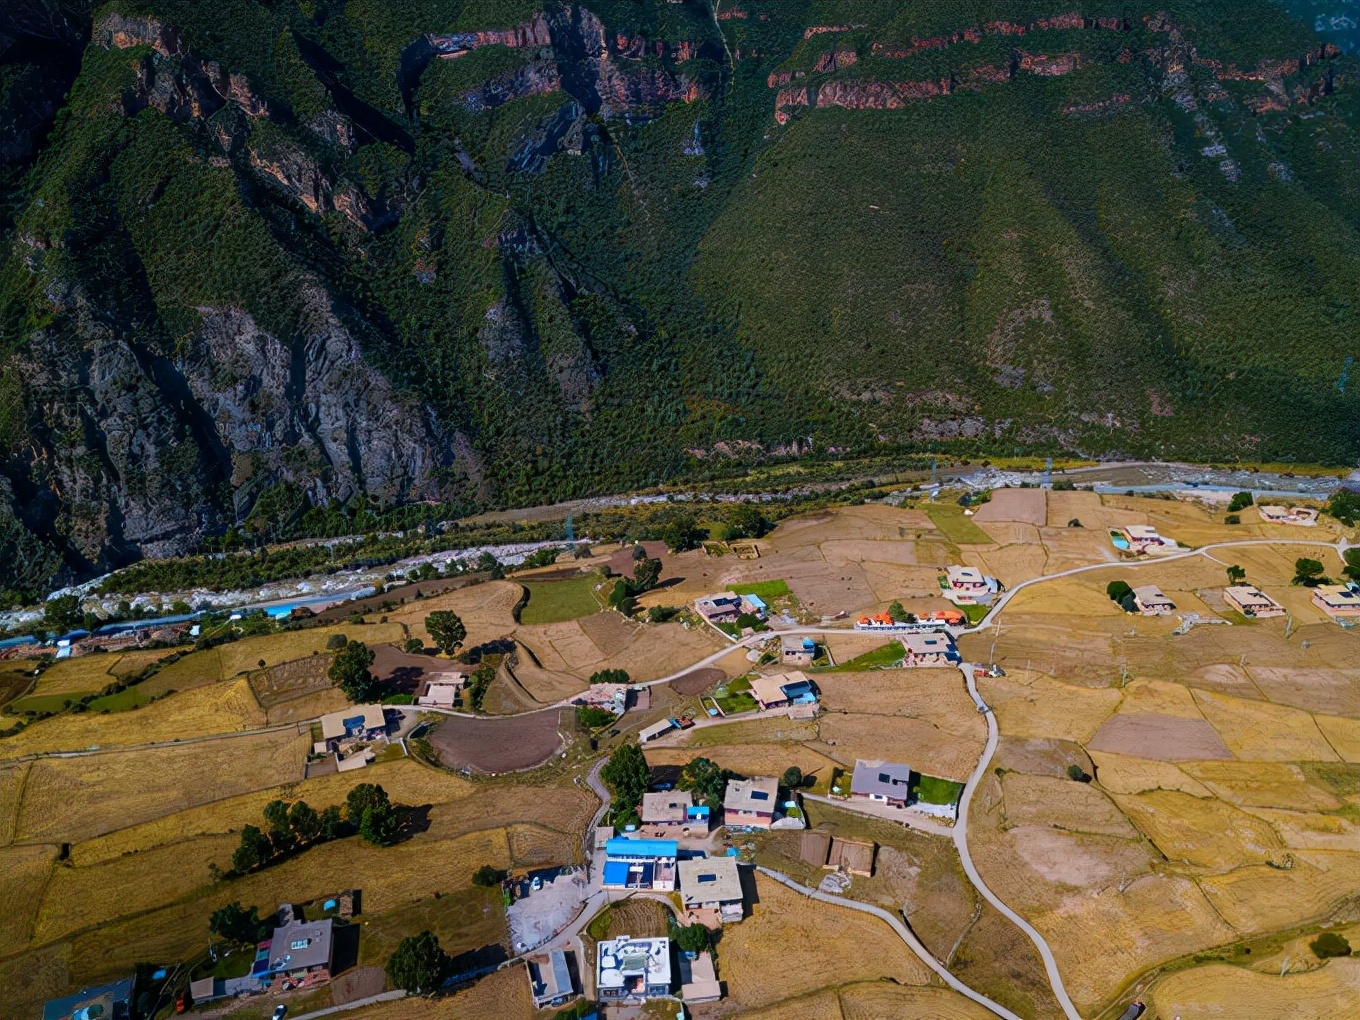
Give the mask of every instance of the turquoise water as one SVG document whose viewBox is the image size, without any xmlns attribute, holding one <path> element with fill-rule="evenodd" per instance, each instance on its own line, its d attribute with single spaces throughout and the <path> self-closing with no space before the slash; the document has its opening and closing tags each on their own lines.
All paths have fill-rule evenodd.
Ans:
<svg viewBox="0 0 1360 1020">
<path fill-rule="evenodd" d="M 1113 533 L 1111 533 L 1111 540 L 1114 547 L 1121 550 L 1128 550 L 1130 547 L 1129 543 L 1124 536 Z"/>
</svg>

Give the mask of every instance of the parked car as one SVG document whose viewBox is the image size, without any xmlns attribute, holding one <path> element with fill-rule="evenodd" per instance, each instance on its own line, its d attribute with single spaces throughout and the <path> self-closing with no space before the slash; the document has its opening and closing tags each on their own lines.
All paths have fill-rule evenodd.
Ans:
<svg viewBox="0 0 1360 1020">
<path fill-rule="evenodd" d="M 280 1004 L 274 1009 L 272 1016 L 272 1020 L 283 1020 L 287 1012 L 288 1008 L 286 1004 Z"/>
</svg>

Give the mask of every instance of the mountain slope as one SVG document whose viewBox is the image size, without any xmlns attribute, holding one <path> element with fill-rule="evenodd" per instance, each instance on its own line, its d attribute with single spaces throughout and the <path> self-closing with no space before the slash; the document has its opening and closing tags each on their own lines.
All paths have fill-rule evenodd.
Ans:
<svg viewBox="0 0 1360 1020">
<path fill-rule="evenodd" d="M 188 550 L 266 502 L 299 507 L 361 497 L 383 507 L 427 499 L 462 507 L 535 502 L 654 484 L 701 460 L 882 444 L 989 452 L 1043 451 L 1354 462 L 1360 455 L 1360 414 L 1353 380 L 1360 259 L 1354 62 L 1272 5 L 1059 3 L 825 3 L 238 2 L 221 9 L 180 0 L 23 0 L 0 22 L 0 156 L 7 160 L 0 298 L 0 551 L 15 550 L 0 589 L 37 588 L 51 576 Z"/>
</svg>

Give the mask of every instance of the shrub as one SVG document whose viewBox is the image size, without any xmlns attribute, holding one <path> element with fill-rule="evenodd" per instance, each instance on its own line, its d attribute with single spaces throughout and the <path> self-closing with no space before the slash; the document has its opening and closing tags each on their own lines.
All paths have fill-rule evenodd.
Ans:
<svg viewBox="0 0 1360 1020">
<path fill-rule="evenodd" d="M 1225 515 L 1224 522 L 1227 525 L 1239 525 L 1241 522 L 1240 515 L 1233 513 Z"/>
<path fill-rule="evenodd" d="M 406 640 L 403 646 L 404 650 L 407 654 L 421 654 L 424 650 L 424 645 L 421 639 L 412 637 Z"/>
<path fill-rule="evenodd" d="M 347 637 L 343 634 L 333 634 L 327 639 L 326 648 L 328 650 L 335 651 L 344 648 L 347 643 Z"/>
<path fill-rule="evenodd" d="M 796 790 L 804 786 L 805 778 L 801 770 L 798 766 L 791 766 L 786 769 L 781 778 L 781 784 L 785 787 L 791 790 Z"/>
<path fill-rule="evenodd" d="M 1326 506 L 1327 512 L 1345 526 L 1353 528 L 1360 520 L 1360 491 L 1348 488 L 1341 488 L 1331 495 Z"/>
<path fill-rule="evenodd" d="M 1132 595 L 1132 588 L 1125 581 L 1119 580 L 1113 580 L 1107 585 L 1106 592 L 1111 601 L 1118 603 L 1122 603 L 1125 598 Z"/>
<path fill-rule="evenodd" d="M 648 613 L 648 622 L 659 624 L 667 622 L 676 617 L 681 611 L 679 607 L 661 606 L 654 606 L 649 608 Z"/>
<path fill-rule="evenodd" d="M 1077 764 L 1069 764 L 1066 768 L 1066 773 L 1069 779 L 1076 782 L 1089 782 L 1091 777 Z"/>
<path fill-rule="evenodd" d="M 631 678 L 626 670 L 614 668 L 597 671 L 590 676 L 590 684 L 627 684 L 631 682 Z"/>
<path fill-rule="evenodd" d="M 479 887 L 488 888 L 494 887 L 500 884 L 506 876 L 506 872 L 491 865 L 483 865 L 473 873 L 472 882 Z"/>
<path fill-rule="evenodd" d="M 402 939 L 386 966 L 388 976 L 394 986 L 416 994 L 432 991 L 439 986 L 449 967 L 449 957 L 444 953 L 437 937 L 427 930 L 419 934 Z"/>
<path fill-rule="evenodd" d="M 1334 932 L 1324 932 L 1310 943 L 1310 947 L 1316 956 L 1321 959 L 1337 957 L 1345 957 L 1351 955 L 1351 947 L 1346 937 Z"/>
<path fill-rule="evenodd" d="M 1243 491 L 1235 494 L 1231 497 L 1227 508 L 1229 513 L 1234 513 L 1253 505 L 1254 501 L 1252 493 L 1248 491 Z"/>
<path fill-rule="evenodd" d="M 579 724 L 584 728 L 593 730 L 604 726 L 612 722 L 615 718 L 613 713 L 605 709 L 589 705 L 577 707 L 576 714 Z"/>
</svg>

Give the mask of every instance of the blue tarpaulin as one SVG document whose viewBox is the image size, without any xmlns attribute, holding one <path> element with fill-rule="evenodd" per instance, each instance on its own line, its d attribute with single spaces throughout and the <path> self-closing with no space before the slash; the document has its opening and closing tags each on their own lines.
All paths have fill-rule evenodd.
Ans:
<svg viewBox="0 0 1360 1020">
<path fill-rule="evenodd" d="M 610 858 L 676 858 L 678 854 L 678 843 L 674 840 L 646 839 L 634 839 L 615 837 L 606 842 L 606 855 Z"/>
<path fill-rule="evenodd" d="M 605 886 L 620 887 L 626 886 L 629 873 L 629 863 L 622 861 L 606 861 L 604 869 L 602 884 Z"/>
</svg>

